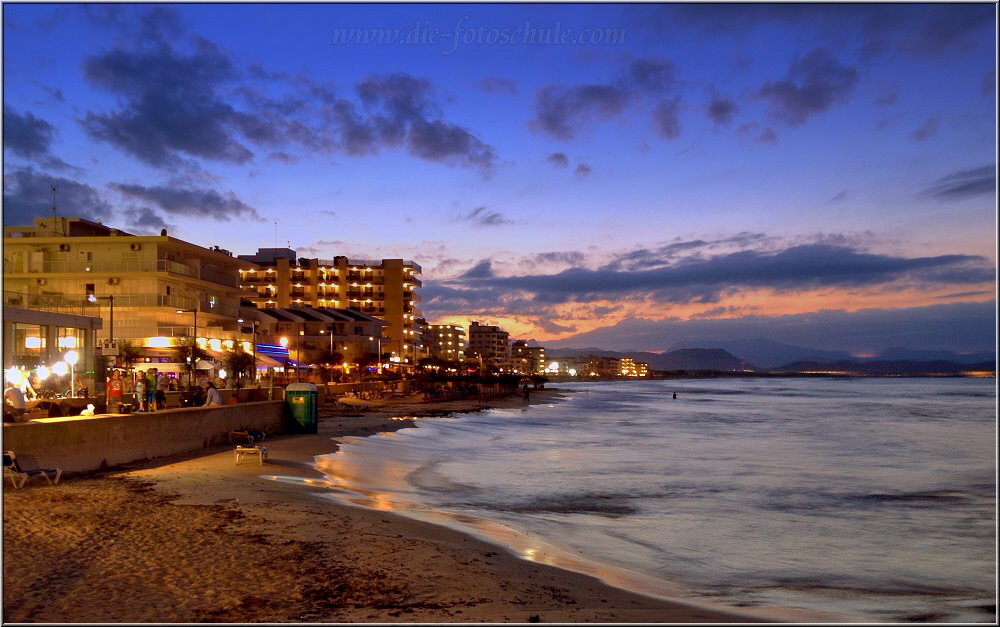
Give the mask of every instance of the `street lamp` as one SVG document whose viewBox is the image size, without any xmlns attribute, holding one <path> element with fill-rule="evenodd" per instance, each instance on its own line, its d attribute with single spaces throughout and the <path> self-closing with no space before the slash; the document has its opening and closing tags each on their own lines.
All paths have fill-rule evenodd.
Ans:
<svg viewBox="0 0 1000 627">
<path fill-rule="evenodd" d="M 65 361 L 70 365 L 71 383 L 71 397 L 76 398 L 75 383 L 75 364 L 78 362 L 79 356 L 76 351 L 70 350 L 64 356 Z"/>
<path fill-rule="evenodd" d="M 256 345 L 256 332 L 257 326 L 259 321 L 256 319 L 252 320 L 253 334 L 252 349 L 254 361 L 254 382 L 256 385 L 257 373 Z M 245 319 L 239 318 L 238 323 L 243 323 Z"/>
<path fill-rule="evenodd" d="M 284 336 L 280 338 L 279 342 L 282 347 L 287 349 L 288 344 L 289 342 L 288 338 Z M 289 356 L 289 361 L 291 361 L 291 359 Z M 287 377 L 287 372 L 286 375 Z"/>
<path fill-rule="evenodd" d="M 381 335 L 377 338 L 370 336 L 369 339 L 371 341 L 377 339 L 378 344 L 377 363 L 377 370 L 380 375 L 381 369 L 381 352 L 382 354 L 381 347 Z"/>
<path fill-rule="evenodd" d="M 193 380 L 194 372 L 197 368 L 197 362 L 194 358 L 195 354 L 195 348 L 197 345 L 197 308 L 178 308 L 175 312 L 179 314 L 186 313 L 193 313 L 193 326 L 192 339 L 193 339 L 191 355 L 189 359 L 191 363 L 191 370 L 189 370 L 189 392 L 193 384 Z"/>
<path fill-rule="evenodd" d="M 110 343 L 114 344 L 114 301 L 115 297 L 114 295 L 102 296 L 97 296 L 91 293 L 88 297 L 88 301 L 94 303 L 100 300 L 108 300 L 109 304 L 109 339 Z"/>
</svg>

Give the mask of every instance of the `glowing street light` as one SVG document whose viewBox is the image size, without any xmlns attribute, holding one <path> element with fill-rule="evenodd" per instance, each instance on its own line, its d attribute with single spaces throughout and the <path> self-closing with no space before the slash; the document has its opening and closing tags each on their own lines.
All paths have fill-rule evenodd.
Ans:
<svg viewBox="0 0 1000 627">
<path fill-rule="evenodd" d="M 39 379 L 43 381 L 50 376 L 50 372 L 49 368 L 44 365 L 41 365 L 36 368 L 36 375 Z"/>
<path fill-rule="evenodd" d="M 76 351 L 70 350 L 64 356 L 65 361 L 70 365 L 71 382 L 70 395 L 75 398 L 76 391 L 75 390 L 75 364 L 79 361 L 79 356 Z"/>
</svg>

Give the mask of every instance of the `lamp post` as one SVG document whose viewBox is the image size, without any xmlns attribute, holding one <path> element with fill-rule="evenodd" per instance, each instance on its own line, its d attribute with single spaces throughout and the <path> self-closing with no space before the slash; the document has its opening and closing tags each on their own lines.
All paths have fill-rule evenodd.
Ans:
<svg viewBox="0 0 1000 627">
<path fill-rule="evenodd" d="M 99 300 L 108 300 L 109 304 L 109 341 L 112 345 L 114 342 L 114 301 L 115 297 L 114 295 L 102 296 L 97 296 L 91 293 L 88 297 L 88 301 L 93 303 Z"/>
<path fill-rule="evenodd" d="M 259 320 L 255 319 L 250 322 L 252 322 L 252 350 L 254 361 L 254 382 L 256 385 L 257 373 L 256 345 L 256 331 Z M 243 323 L 245 319 L 240 318 L 237 323 Z"/>
<path fill-rule="evenodd" d="M 279 342 L 283 348 L 287 348 L 289 342 L 288 338 L 284 336 L 280 338 Z M 287 374 L 286 372 L 286 376 L 287 378 Z M 289 359 L 291 362 L 290 358 Z"/>
<path fill-rule="evenodd" d="M 381 369 L 381 335 L 377 338 L 373 336 L 369 336 L 369 341 L 377 340 L 377 371 L 380 375 Z"/>
<path fill-rule="evenodd" d="M 197 308 L 180 308 L 175 310 L 177 314 L 187 313 L 193 313 L 193 326 L 192 337 L 193 341 L 191 355 L 190 359 L 191 363 L 191 370 L 189 373 L 189 391 L 192 386 L 194 370 L 197 370 L 197 362 L 194 358 L 195 353 L 194 348 L 197 344 Z"/>
<path fill-rule="evenodd" d="M 75 365 L 78 361 L 79 357 L 78 353 L 73 350 L 69 350 L 64 356 L 65 361 L 70 365 L 71 383 L 71 397 L 76 398 L 75 381 Z"/>
</svg>

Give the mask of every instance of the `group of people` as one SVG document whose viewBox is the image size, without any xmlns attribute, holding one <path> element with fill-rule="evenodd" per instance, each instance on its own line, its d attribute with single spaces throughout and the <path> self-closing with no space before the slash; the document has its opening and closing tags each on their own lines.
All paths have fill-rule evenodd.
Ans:
<svg viewBox="0 0 1000 627">
<path fill-rule="evenodd" d="M 121 413 L 121 405 L 126 394 L 134 393 L 137 405 L 136 411 L 143 412 L 153 412 L 166 408 L 166 392 L 176 390 L 176 384 L 174 380 L 159 373 L 157 368 L 149 368 L 145 373 L 139 371 L 133 385 L 123 377 L 121 370 L 114 370 L 107 383 L 107 408 L 109 413 Z M 202 385 L 205 399 L 201 406 L 219 405 L 223 404 L 220 392 L 210 380 Z"/>
</svg>

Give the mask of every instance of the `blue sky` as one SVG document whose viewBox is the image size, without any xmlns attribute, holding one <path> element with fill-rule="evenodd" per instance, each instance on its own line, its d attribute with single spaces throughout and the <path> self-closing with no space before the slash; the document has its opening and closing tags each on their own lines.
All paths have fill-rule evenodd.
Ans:
<svg viewBox="0 0 1000 627">
<path fill-rule="evenodd" d="M 424 265 L 424 310 L 429 322 L 489 321 L 551 346 L 596 345 L 608 349 L 663 350 L 678 342 L 723 340 L 752 322 L 753 333 L 780 341 L 789 320 L 863 317 L 869 331 L 846 345 L 817 322 L 796 337 L 811 346 L 869 353 L 885 348 L 900 319 L 931 319 L 949 327 L 906 336 L 912 347 L 973 351 L 994 348 L 996 335 L 983 312 L 995 312 L 996 90 L 994 4 L 627 5 L 441 4 L 429 5 L 50 5 L 4 4 L 4 225 L 21 224 L 50 213 L 50 185 L 59 185 L 59 210 L 141 233 L 167 228 L 176 237 L 241 253 L 288 243 L 303 256 L 405 257 Z"/>
</svg>

